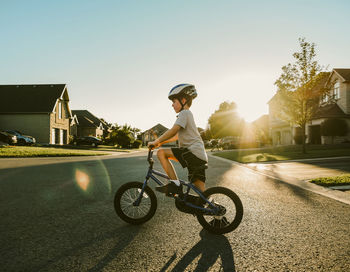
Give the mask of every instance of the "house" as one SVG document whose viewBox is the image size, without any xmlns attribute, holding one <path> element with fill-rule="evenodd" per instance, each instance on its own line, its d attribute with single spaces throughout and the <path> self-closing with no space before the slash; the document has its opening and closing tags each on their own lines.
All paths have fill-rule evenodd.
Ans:
<svg viewBox="0 0 350 272">
<path fill-rule="evenodd" d="M 256 141 L 258 141 L 260 145 L 265 145 L 269 143 L 269 116 L 268 114 L 264 114 L 254 121 L 252 123 L 254 129 Z"/>
<path fill-rule="evenodd" d="M 325 88 L 330 90 L 329 92 L 321 96 L 320 102 L 320 106 L 316 113 L 314 117 L 309 124 L 307 133 L 308 137 L 308 143 L 315 143 L 328 144 L 332 143 L 331 137 L 323 136 L 320 134 L 322 122 L 329 118 L 333 118 L 342 119 L 346 121 L 348 128 L 348 134 L 345 136 L 339 136 L 334 139 L 334 143 L 341 143 L 346 141 L 350 141 L 350 69 L 333 69 L 328 78 L 325 84 Z"/>
<path fill-rule="evenodd" d="M 306 143 L 313 144 L 327 144 L 332 142 L 331 137 L 321 135 L 321 125 L 326 119 L 333 118 L 337 118 L 345 120 L 348 126 L 348 135 L 341 137 L 337 136 L 334 143 L 341 143 L 346 141 L 350 141 L 350 69 L 333 69 L 331 72 L 323 74 L 318 83 L 311 91 L 318 96 L 319 106 L 310 122 L 307 124 L 305 133 L 306 135 Z M 268 101 L 269 107 L 270 135 L 273 145 L 290 145 L 296 143 L 295 136 L 300 133 L 300 128 L 293 126 L 286 122 L 281 120 L 276 116 L 276 112 L 273 106 L 275 96 Z M 329 92 L 324 92 L 325 88 Z"/>
<path fill-rule="evenodd" d="M 5 130 L 17 130 L 25 134 L 30 135 L 35 137 L 38 143 L 62 144 L 67 144 L 70 133 L 70 122 L 72 115 L 69 106 L 69 98 L 66 84 L 41 84 L 39 85 L 0 85 L 0 129 Z"/>
<path fill-rule="evenodd" d="M 76 136 L 82 137 L 83 136 L 92 136 L 102 138 L 104 134 L 104 131 L 106 131 L 109 129 L 107 124 L 102 120 L 97 117 L 87 110 L 72 110 L 72 114 L 75 119 L 76 117 L 76 128 L 77 132 Z"/>
<path fill-rule="evenodd" d="M 147 130 L 142 133 L 142 141 L 143 145 L 147 145 L 148 142 L 153 141 L 160 136 L 169 129 L 160 124 L 158 124 L 153 127 Z"/>
</svg>

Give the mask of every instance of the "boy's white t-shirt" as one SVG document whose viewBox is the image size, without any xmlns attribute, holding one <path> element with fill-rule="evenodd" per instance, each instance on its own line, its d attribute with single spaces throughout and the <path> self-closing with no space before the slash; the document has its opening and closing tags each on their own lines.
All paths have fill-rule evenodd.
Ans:
<svg viewBox="0 0 350 272">
<path fill-rule="evenodd" d="M 205 149 L 204 144 L 199 133 L 194 120 L 192 112 L 190 110 L 184 109 L 178 115 L 176 120 L 175 125 L 179 125 L 181 127 L 178 133 L 179 147 L 184 147 L 189 149 L 195 156 L 204 161 L 208 162 L 208 158 Z"/>
</svg>

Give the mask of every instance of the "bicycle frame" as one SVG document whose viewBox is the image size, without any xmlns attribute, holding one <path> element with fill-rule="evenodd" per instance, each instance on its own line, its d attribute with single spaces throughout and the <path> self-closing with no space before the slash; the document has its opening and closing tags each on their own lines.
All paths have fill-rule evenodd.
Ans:
<svg viewBox="0 0 350 272">
<path fill-rule="evenodd" d="M 184 198 L 182 199 L 186 205 L 204 212 L 207 212 L 215 214 L 219 211 L 218 207 L 217 207 L 210 202 L 202 193 L 199 189 L 191 183 L 180 179 L 179 180 L 182 185 L 187 187 L 185 193 L 183 194 Z M 157 176 L 164 178 L 169 180 L 170 179 L 166 174 L 159 171 L 153 169 L 153 164 L 154 162 L 152 158 L 153 152 L 153 150 L 149 150 L 148 159 L 147 159 L 150 165 L 144 182 L 139 196 L 133 204 L 134 206 L 138 206 L 140 204 L 143 194 L 148 183 L 150 179 L 157 183 L 159 186 L 163 186 L 164 184 L 162 181 L 157 178 Z M 206 208 L 198 206 L 186 201 L 188 195 L 191 189 L 201 198 L 208 204 L 208 207 Z"/>
</svg>

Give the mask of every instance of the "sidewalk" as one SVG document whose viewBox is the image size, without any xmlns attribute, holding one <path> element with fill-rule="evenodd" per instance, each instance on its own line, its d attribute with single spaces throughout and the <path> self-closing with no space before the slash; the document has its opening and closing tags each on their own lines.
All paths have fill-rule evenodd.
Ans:
<svg viewBox="0 0 350 272">
<path fill-rule="evenodd" d="M 350 173 L 338 169 L 322 168 L 312 165 L 311 162 L 326 161 L 340 159 L 350 160 L 350 157 L 327 158 L 317 159 L 310 159 L 289 161 L 285 161 L 244 164 L 215 156 L 208 152 L 208 156 L 239 167 L 243 167 L 261 175 L 302 188 L 309 191 L 319 194 L 350 205 L 350 193 L 331 189 L 308 182 L 310 179 L 315 177 L 315 171 L 317 171 L 317 177 L 337 175 L 344 173 Z M 292 169 L 288 169 L 289 166 Z"/>
</svg>

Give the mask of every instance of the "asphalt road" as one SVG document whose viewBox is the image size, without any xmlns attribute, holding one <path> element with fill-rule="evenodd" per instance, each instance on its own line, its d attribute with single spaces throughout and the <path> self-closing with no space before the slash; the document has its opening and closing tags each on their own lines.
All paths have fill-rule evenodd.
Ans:
<svg viewBox="0 0 350 272">
<path fill-rule="evenodd" d="M 113 208 L 113 196 L 118 187 L 126 181 L 143 180 L 147 166 L 144 154 L 137 154 L 92 158 L 0 159 L 0 214 L 1 218 L 0 233 L 0 263 L 1 271 L 350 271 L 350 206 L 331 199 L 276 180 L 244 168 L 210 158 L 207 186 L 226 186 L 235 191 L 242 200 L 245 211 L 242 223 L 234 232 L 224 235 L 211 235 L 202 229 L 195 217 L 177 211 L 171 199 L 158 194 L 158 211 L 150 221 L 140 226 L 131 226 L 118 219 Z M 177 167 L 180 178 L 186 178 L 186 172 Z"/>
</svg>

